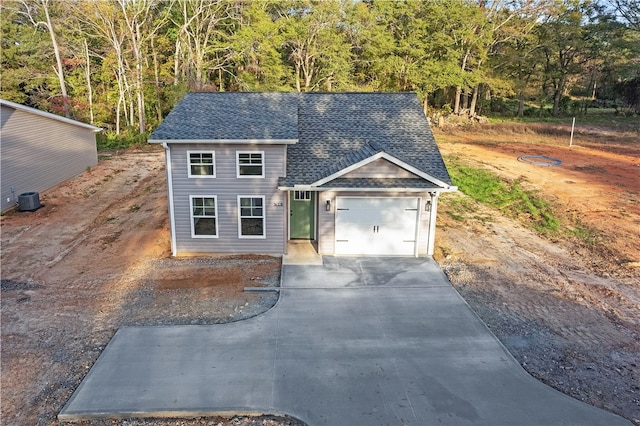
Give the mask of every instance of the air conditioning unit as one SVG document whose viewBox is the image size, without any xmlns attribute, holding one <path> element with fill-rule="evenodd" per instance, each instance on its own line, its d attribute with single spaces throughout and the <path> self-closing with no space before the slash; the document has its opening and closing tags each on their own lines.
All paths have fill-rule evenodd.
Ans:
<svg viewBox="0 0 640 426">
<path fill-rule="evenodd" d="M 41 207 L 39 196 L 39 192 L 26 192 L 28 193 L 23 193 L 18 196 L 18 203 L 19 211 L 34 211 Z"/>
</svg>

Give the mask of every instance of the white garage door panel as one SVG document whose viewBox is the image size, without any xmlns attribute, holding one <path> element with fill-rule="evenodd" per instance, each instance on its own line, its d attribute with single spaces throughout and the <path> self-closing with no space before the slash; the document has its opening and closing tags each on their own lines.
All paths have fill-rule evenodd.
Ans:
<svg viewBox="0 0 640 426">
<path fill-rule="evenodd" d="M 336 201 L 336 254 L 347 255 L 414 255 L 415 250 L 419 200 L 415 198 L 358 198 L 338 197 Z"/>
</svg>

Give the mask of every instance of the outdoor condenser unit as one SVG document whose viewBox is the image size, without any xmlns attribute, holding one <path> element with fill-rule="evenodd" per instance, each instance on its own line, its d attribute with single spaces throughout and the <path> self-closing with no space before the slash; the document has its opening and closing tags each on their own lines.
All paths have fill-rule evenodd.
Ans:
<svg viewBox="0 0 640 426">
<path fill-rule="evenodd" d="M 18 196 L 18 206 L 20 211 L 32 211 L 36 210 L 41 207 L 39 196 L 39 192 L 26 192 L 28 193 L 23 193 Z"/>
</svg>

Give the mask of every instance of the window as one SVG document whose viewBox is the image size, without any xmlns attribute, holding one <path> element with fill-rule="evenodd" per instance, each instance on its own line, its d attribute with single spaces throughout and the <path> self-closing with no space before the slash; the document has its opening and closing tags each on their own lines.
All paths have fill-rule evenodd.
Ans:
<svg viewBox="0 0 640 426">
<path fill-rule="evenodd" d="M 264 196 L 238 196 L 239 220 L 239 238 L 265 238 Z"/>
<path fill-rule="evenodd" d="M 294 191 L 294 200 L 299 201 L 310 201 L 311 199 L 311 192 L 309 191 Z"/>
<path fill-rule="evenodd" d="M 264 152 L 237 152 L 237 176 L 241 178 L 244 177 L 264 177 Z"/>
<path fill-rule="evenodd" d="M 189 170 L 187 175 L 190 177 L 215 177 L 215 156 L 214 152 L 188 151 Z"/>
<path fill-rule="evenodd" d="M 193 238 L 218 238 L 217 219 L 217 201 L 215 196 L 194 196 L 190 196 L 191 218 L 191 234 Z"/>
</svg>

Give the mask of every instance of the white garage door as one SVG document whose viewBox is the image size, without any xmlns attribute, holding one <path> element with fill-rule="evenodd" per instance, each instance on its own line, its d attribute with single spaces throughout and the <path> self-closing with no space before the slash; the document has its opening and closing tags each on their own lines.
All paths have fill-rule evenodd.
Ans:
<svg viewBox="0 0 640 426">
<path fill-rule="evenodd" d="M 336 202 L 335 233 L 336 239 L 334 252 L 338 255 L 382 255 L 413 256 L 415 252 L 417 232 L 419 198 L 394 198 L 390 197 L 376 198 L 337 197 Z"/>
</svg>

